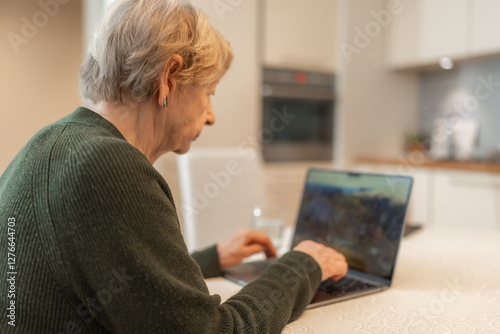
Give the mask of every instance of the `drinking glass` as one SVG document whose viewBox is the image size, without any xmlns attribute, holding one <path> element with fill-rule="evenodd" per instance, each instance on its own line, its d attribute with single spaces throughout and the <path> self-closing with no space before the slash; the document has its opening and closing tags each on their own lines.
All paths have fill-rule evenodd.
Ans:
<svg viewBox="0 0 500 334">
<path fill-rule="evenodd" d="M 252 224 L 252 229 L 260 231 L 268 235 L 270 238 L 274 246 L 278 250 L 283 244 L 283 235 L 285 224 L 285 210 L 281 207 L 274 205 L 265 205 L 261 206 L 259 205 L 254 207 L 252 213 L 253 217 Z"/>
</svg>

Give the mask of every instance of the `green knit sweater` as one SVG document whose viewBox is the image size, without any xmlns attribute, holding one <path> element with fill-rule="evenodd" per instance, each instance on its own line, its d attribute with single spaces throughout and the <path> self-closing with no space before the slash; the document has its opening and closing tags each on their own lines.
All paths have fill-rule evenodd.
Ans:
<svg viewBox="0 0 500 334">
<path fill-rule="evenodd" d="M 0 179 L 0 251 L 2 255 L 0 270 L 0 333 L 280 333 L 287 322 L 297 318 L 310 301 L 320 281 L 321 273 L 319 266 L 306 254 L 291 251 L 284 256 L 257 280 L 223 303 L 218 295 L 209 294 L 204 278 L 221 274 L 215 246 L 190 256 L 184 242 L 172 196 L 167 183 L 141 152 L 127 142 L 112 124 L 91 110 L 79 107 L 75 112 L 37 133 L 14 159 Z"/>
</svg>

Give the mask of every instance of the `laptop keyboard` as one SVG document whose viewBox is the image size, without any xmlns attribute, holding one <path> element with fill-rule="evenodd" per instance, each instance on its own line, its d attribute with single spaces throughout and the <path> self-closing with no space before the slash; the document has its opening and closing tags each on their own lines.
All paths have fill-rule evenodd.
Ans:
<svg viewBox="0 0 500 334">
<path fill-rule="evenodd" d="M 359 291 L 377 287 L 372 284 L 347 277 L 343 277 L 342 279 L 337 282 L 332 281 L 334 280 L 329 279 L 321 283 L 319 287 L 319 291 L 323 291 L 333 295 L 342 295 L 347 293 Z"/>
</svg>

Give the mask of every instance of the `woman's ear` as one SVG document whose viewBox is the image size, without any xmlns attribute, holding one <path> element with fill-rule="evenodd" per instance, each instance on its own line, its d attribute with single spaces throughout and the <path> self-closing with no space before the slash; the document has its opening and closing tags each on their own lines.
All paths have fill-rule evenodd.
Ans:
<svg viewBox="0 0 500 334">
<path fill-rule="evenodd" d="M 183 64 L 183 60 L 181 56 L 175 53 L 167 62 L 165 66 L 161 77 L 159 91 L 158 102 L 160 106 L 164 106 L 165 97 L 167 97 L 171 94 L 176 90 L 178 86 L 178 82 L 179 74 L 182 70 Z"/>
</svg>

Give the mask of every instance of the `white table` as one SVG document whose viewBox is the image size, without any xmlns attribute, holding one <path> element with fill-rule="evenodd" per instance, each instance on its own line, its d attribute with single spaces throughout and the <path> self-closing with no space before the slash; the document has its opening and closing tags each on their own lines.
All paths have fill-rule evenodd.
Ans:
<svg viewBox="0 0 500 334">
<path fill-rule="evenodd" d="M 283 332 L 287 334 L 338 333 L 344 334 L 355 333 L 449 333 L 457 334 L 479 333 L 483 334 L 500 333 L 500 231 L 481 229 L 442 229 L 427 227 L 403 239 L 392 287 L 383 292 L 306 311 L 298 320 L 288 325 Z M 206 280 L 211 293 L 220 294 L 223 300 L 238 292 L 241 287 L 222 278 Z"/>
</svg>

